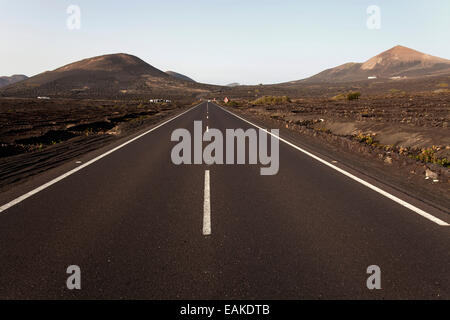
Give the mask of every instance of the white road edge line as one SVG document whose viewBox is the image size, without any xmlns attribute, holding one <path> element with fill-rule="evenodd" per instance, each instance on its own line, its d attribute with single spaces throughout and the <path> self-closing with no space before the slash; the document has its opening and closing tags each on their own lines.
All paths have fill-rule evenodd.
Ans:
<svg viewBox="0 0 450 320">
<path fill-rule="evenodd" d="M 210 171 L 206 169 L 205 173 L 204 186 L 204 199 L 203 220 L 203 235 L 207 236 L 212 234 L 211 233 L 211 212 L 210 191 Z"/>
<path fill-rule="evenodd" d="M 449 223 L 446 222 L 409 203 L 383 190 L 360 178 L 340 168 L 317 156 L 274 134 L 265 129 L 260 127 L 245 119 L 227 110 L 216 104 L 219 108 L 228 113 L 253 126 L 260 129 L 283 142 L 320 162 L 333 169 L 356 181 L 378 193 L 407 208 L 414 212 L 431 221 L 441 226 L 449 226 Z"/>
<path fill-rule="evenodd" d="M 0 207 L 0 213 L 14 206 L 28 198 L 40 192 L 58 182 L 77 172 L 90 165 L 107 156 L 129 144 L 135 141 L 170 122 L 192 110 L 193 110 L 202 104 L 203 102 L 179 114 L 160 124 L 137 136 L 114 148 L 91 160 L 87 162 L 48 182 L 19 197 Z"/>
</svg>

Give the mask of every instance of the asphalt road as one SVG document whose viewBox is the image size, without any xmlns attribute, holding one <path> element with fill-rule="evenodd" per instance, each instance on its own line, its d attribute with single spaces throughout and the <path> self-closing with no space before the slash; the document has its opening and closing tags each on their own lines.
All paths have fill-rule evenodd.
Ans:
<svg viewBox="0 0 450 320">
<path fill-rule="evenodd" d="M 0 298 L 77 299 L 332 299 L 420 299 L 450 299 L 450 227 L 437 224 L 285 143 L 280 143 L 280 169 L 276 176 L 260 176 L 260 165 L 173 165 L 171 159 L 171 150 L 176 143 L 169 140 L 174 129 L 185 128 L 192 132 L 194 120 L 202 120 L 204 125 L 222 130 L 238 128 L 247 129 L 253 126 L 212 104 L 205 102 L 173 120 L 0 213 Z M 77 264 L 81 269 L 81 290 L 68 290 L 66 286 L 66 268 Z M 381 290 L 369 290 L 366 285 L 367 267 L 375 264 L 381 268 Z M 209 203 L 210 235 L 205 235 L 205 170 L 209 171 Z M 446 213 L 437 218 L 450 222 Z"/>
</svg>

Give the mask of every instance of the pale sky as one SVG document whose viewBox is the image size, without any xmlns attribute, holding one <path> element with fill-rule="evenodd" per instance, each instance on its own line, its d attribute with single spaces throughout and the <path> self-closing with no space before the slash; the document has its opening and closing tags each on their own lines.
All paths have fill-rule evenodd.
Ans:
<svg viewBox="0 0 450 320">
<path fill-rule="evenodd" d="M 2 44 L 0 52 L 0 75 L 24 74 L 31 76 L 81 59 L 104 54 L 124 52 L 135 55 L 163 71 L 172 70 L 186 75 L 200 82 L 219 84 L 238 82 L 243 84 L 276 83 L 301 79 L 346 62 L 363 62 L 372 56 L 399 44 L 430 54 L 450 59 L 450 0 L 345 0 L 315 1 L 251 0 L 145 1 L 137 0 L 117 1 L 95 0 L 0 0 L 0 33 Z M 67 9 L 70 4 L 78 5 L 81 10 L 81 30 L 69 30 L 67 26 Z M 366 24 L 369 16 L 366 11 L 370 5 L 377 5 L 381 10 L 381 29 L 370 30 Z"/>
</svg>

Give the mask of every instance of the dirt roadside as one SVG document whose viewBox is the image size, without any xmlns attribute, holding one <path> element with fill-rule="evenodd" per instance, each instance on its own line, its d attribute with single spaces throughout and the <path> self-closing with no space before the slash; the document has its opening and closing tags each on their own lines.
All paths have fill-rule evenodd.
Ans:
<svg viewBox="0 0 450 320">
<path fill-rule="evenodd" d="M 234 113 L 264 128 L 273 129 L 280 129 L 281 136 L 316 154 L 321 155 L 346 166 L 361 174 L 371 178 L 423 202 L 444 212 L 450 213 L 450 171 L 448 167 L 435 163 L 425 163 L 417 159 L 406 152 L 399 153 L 402 147 L 378 145 L 359 138 L 357 134 L 345 134 L 335 133 L 324 126 L 341 122 L 336 116 L 324 117 L 323 113 L 327 108 L 314 104 L 320 111 L 306 112 L 305 102 L 291 104 L 287 106 L 254 106 L 250 105 L 228 106 L 222 103 L 221 106 Z M 445 117 L 439 116 L 444 120 L 440 123 L 436 123 L 438 135 L 431 136 L 432 142 L 440 139 L 445 142 L 450 137 L 447 127 L 443 124 Z M 352 122 L 349 116 L 345 121 L 357 127 L 354 132 L 360 131 L 359 127 L 369 125 L 359 113 Z M 416 127 L 415 132 L 424 131 L 434 131 L 425 125 L 422 129 Z M 292 119 L 299 113 L 303 113 L 303 119 Z M 394 124 L 394 129 L 397 125 L 393 117 L 389 117 Z M 443 154 L 449 150 L 444 148 L 439 150 Z M 400 128 L 396 128 L 396 133 L 403 132 Z M 441 107 L 437 113 L 443 112 Z M 328 113 L 334 113 L 328 109 Z M 385 129 L 390 126 L 384 126 Z"/>
<path fill-rule="evenodd" d="M 140 101 L 78 100 L 61 99 L 48 101 L 38 101 L 34 99 L 0 99 L 0 193 L 6 192 L 12 188 L 23 183 L 39 174 L 61 166 L 68 162 L 73 161 L 92 151 L 97 150 L 121 140 L 175 115 L 192 106 L 192 102 L 188 103 L 152 104 Z"/>
</svg>

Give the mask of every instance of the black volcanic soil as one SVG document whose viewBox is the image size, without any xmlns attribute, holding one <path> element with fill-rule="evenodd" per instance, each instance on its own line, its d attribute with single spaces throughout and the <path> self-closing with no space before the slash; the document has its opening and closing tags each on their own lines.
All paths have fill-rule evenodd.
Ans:
<svg viewBox="0 0 450 320">
<path fill-rule="evenodd" d="M 400 189 L 405 190 L 419 199 L 425 196 L 431 204 L 439 204 L 440 208 L 450 208 L 450 94 L 445 92 L 409 94 L 395 92 L 385 96 L 363 97 L 357 101 L 337 100 L 320 97 L 295 99 L 290 103 L 279 105 L 256 105 L 251 101 L 242 99 L 234 101 L 226 107 L 269 128 L 281 128 L 288 136 L 292 135 L 309 146 L 312 151 L 321 145 L 320 150 L 343 163 L 363 171 L 380 180 L 388 182 Z"/>
<path fill-rule="evenodd" d="M 0 190 L 4 190 L 13 184 L 24 180 L 30 177 L 113 142 L 118 139 L 136 132 L 176 113 L 190 105 L 192 101 L 166 104 L 152 104 L 144 101 L 134 100 L 129 101 L 111 100 L 85 100 L 57 99 L 47 100 L 2 98 L 0 102 Z"/>
<path fill-rule="evenodd" d="M 405 94 L 430 94 L 446 92 L 450 92 L 450 73 L 449 75 L 428 77 L 399 79 L 395 80 L 389 79 L 379 79 L 342 83 L 313 83 L 302 80 L 270 85 L 248 86 L 244 85 L 235 87 L 223 87 L 210 92 L 208 97 L 222 99 L 226 97 L 233 99 L 241 99 L 252 100 L 266 95 L 279 96 L 288 96 L 293 99 L 302 98 L 321 98 L 325 99 L 330 98 L 339 94 L 351 91 L 359 91 L 365 97 L 389 98 L 394 92 L 396 95 Z"/>
</svg>

